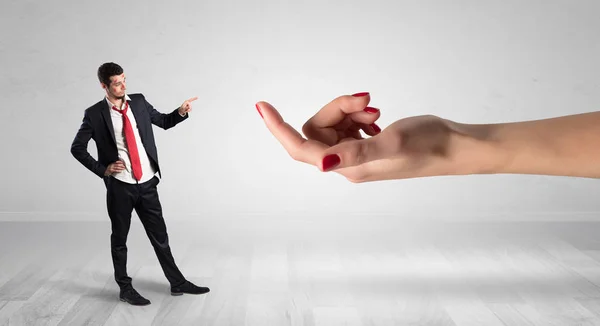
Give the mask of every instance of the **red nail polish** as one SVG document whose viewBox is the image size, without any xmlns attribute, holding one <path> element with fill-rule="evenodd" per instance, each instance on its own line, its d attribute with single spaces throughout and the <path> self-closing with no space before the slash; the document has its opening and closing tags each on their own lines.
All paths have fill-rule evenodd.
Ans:
<svg viewBox="0 0 600 326">
<path fill-rule="evenodd" d="M 341 161 L 340 157 L 336 154 L 331 154 L 324 157 L 322 162 L 323 170 L 324 171 L 326 171 L 338 165 Z"/>
<path fill-rule="evenodd" d="M 372 125 L 371 123 L 371 127 L 375 130 L 374 131 L 377 133 L 381 132 L 381 130 L 379 126 L 377 126 L 374 122 Z"/>
<path fill-rule="evenodd" d="M 255 105 L 257 110 L 261 117 L 261 118 L 265 119 L 264 118 L 260 109 L 257 103 L 256 105 Z"/>
<path fill-rule="evenodd" d="M 369 92 L 363 92 L 359 93 L 356 93 L 351 96 L 357 97 L 361 97 L 369 95 Z"/>
<path fill-rule="evenodd" d="M 371 107 L 366 107 L 365 106 L 364 111 L 370 113 L 375 113 L 379 112 L 379 109 Z"/>
</svg>

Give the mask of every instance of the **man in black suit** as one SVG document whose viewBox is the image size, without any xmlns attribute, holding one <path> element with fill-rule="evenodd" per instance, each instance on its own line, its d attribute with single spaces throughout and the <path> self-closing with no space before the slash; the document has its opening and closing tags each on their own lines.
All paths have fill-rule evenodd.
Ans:
<svg viewBox="0 0 600 326">
<path fill-rule="evenodd" d="M 186 280 L 176 265 L 169 245 L 168 236 L 156 187 L 162 177 L 158 161 L 158 155 L 152 129 L 153 124 L 166 130 L 187 119 L 191 110 L 191 104 L 197 97 L 186 100 L 181 106 L 168 114 L 159 113 L 141 94 L 126 94 L 126 79 L 122 68 L 117 64 L 110 62 L 99 66 L 98 77 L 102 87 L 106 91 L 106 95 L 102 100 L 85 110 L 82 123 L 71 145 L 71 153 L 78 161 L 104 181 L 107 191 L 107 206 L 112 228 L 111 241 L 111 249 L 115 279 L 120 288 L 120 299 L 134 305 L 147 305 L 151 302 L 140 295 L 132 286 L 132 280 L 126 272 L 127 250 L 126 241 L 130 226 L 132 212 L 134 208 L 145 229 L 165 275 L 170 283 L 172 295 L 180 295 L 184 293 L 197 294 L 208 293 L 209 289 L 205 287 L 199 287 Z M 98 152 L 98 160 L 94 159 L 87 150 L 88 143 L 91 138 L 95 141 Z"/>
</svg>

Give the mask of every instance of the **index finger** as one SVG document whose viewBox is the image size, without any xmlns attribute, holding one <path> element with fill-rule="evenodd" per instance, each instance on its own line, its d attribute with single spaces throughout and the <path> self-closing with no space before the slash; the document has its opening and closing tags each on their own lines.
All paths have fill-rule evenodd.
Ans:
<svg viewBox="0 0 600 326">
<path fill-rule="evenodd" d="M 199 98 L 197 97 L 193 97 L 189 99 L 188 98 L 187 102 L 191 102 L 196 100 Z"/>
<path fill-rule="evenodd" d="M 268 129 L 284 148 L 293 159 L 299 161 L 319 167 L 323 152 L 329 147 L 319 142 L 303 138 L 299 132 L 295 130 L 292 126 L 285 122 L 277 110 L 273 106 L 266 102 L 259 102 L 255 105 L 261 114 Z"/>
<path fill-rule="evenodd" d="M 344 120 L 346 116 L 352 113 L 359 112 L 363 110 L 367 106 L 370 101 L 370 94 L 367 92 L 364 92 L 351 95 L 345 95 L 337 97 L 326 105 L 307 121 L 305 125 L 310 128 L 325 128 L 333 126 Z"/>
</svg>

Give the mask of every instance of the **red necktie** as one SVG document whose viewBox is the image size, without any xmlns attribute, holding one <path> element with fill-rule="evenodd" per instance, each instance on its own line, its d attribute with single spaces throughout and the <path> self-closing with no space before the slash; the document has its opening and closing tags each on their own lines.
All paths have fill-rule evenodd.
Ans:
<svg viewBox="0 0 600 326">
<path fill-rule="evenodd" d="M 123 124 L 126 143 L 127 148 L 131 161 L 132 166 L 133 174 L 136 180 L 140 180 L 142 176 L 142 172 L 140 160 L 138 151 L 133 130 L 131 123 L 126 114 L 128 109 L 128 102 L 126 102 L 124 110 L 120 110 L 113 106 L 112 109 L 122 114 L 123 118 Z"/>
</svg>

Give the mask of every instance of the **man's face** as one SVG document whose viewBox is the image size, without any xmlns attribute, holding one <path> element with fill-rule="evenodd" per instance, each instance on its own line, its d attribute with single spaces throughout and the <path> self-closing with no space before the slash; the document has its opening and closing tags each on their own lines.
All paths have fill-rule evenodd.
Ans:
<svg viewBox="0 0 600 326">
<path fill-rule="evenodd" d="M 108 94 L 116 98 L 122 98 L 125 96 L 126 86 L 126 78 L 124 72 L 123 74 L 110 77 L 111 82 L 109 86 L 107 86 L 103 84 L 103 88 L 105 88 Z"/>
</svg>

